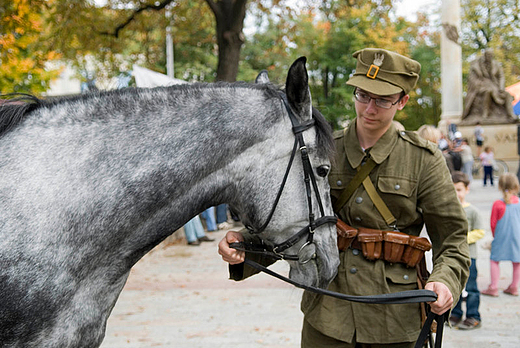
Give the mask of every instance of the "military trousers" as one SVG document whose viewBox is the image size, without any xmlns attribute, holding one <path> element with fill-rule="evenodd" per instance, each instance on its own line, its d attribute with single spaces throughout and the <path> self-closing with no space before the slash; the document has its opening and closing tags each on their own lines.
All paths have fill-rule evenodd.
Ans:
<svg viewBox="0 0 520 348">
<path fill-rule="evenodd" d="M 325 335 L 313 327 L 304 319 L 301 340 L 301 348 L 372 348 L 413 348 L 416 342 L 407 342 L 387 344 L 371 344 L 354 342 L 350 343 L 339 340 Z"/>
</svg>

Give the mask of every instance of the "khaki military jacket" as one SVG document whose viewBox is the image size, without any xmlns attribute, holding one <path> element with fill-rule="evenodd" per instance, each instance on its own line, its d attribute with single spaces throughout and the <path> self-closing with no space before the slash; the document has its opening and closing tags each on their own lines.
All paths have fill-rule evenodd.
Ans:
<svg viewBox="0 0 520 348">
<path fill-rule="evenodd" d="M 457 198 L 444 158 L 435 145 L 421 138 L 413 132 L 398 131 L 393 125 L 370 150 L 369 154 L 378 165 L 371 171 L 370 178 L 379 194 L 395 218 L 398 230 L 417 237 L 425 224 L 432 243 L 434 266 L 429 281 L 438 281 L 447 285 L 454 297 L 456 304 L 468 277 L 470 260 L 467 242 L 467 223 L 464 212 Z M 415 341 L 421 329 L 419 304 L 385 305 L 363 304 L 339 300 L 331 297 L 305 292 L 301 304 L 306 320 L 323 334 L 351 343 L 355 334 L 357 343 L 390 343 Z M 392 264 L 381 261 L 367 261 L 357 249 L 348 249 L 340 254 L 340 264 L 337 276 L 329 286 L 330 290 L 352 295 L 372 295 L 417 289 L 417 272 L 401 263 Z M 348 129 L 335 133 L 335 139 L 337 154 L 329 179 L 333 204 L 356 173 L 356 169 L 366 156 L 359 144 L 355 129 L 355 120 Z M 335 213 L 350 226 L 391 230 L 361 184 L 344 206 Z"/>
</svg>

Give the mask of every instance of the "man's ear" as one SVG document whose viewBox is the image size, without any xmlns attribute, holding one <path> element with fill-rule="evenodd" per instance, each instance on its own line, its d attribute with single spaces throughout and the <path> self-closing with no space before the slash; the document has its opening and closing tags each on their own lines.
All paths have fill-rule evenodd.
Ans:
<svg viewBox="0 0 520 348">
<path fill-rule="evenodd" d="M 406 95 L 401 99 L 397 105 L 397 109 L 400 110 L 402 110 L 408 101 L 409 100 L 409 96 L 408 94 Z"/>
</svg>

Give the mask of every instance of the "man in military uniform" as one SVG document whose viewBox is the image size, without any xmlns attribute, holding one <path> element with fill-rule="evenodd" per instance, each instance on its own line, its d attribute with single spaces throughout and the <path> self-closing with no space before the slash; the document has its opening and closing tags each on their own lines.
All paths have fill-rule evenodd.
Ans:
<svg viewBox="0 0 520 348">
<path fill-rule="evenodd" d="M 467 225 L 464 213 L 455 193 L 442 153 L 433 145 L 412 132 L 397 130 L 392 121 L 397 111 L 403 109 L 409 99 L 408 93 L 415 87 L 420 71 L 420 63 L 396 53 L 381 49 L 365 49 L 354 53 L 357 63 L 356 72 L 347 83 L 355 88 L 354 95 L 357 118 L 346 129 L 335 133 L 336 158 L 329 177 L 333 206 L 338 217 L 353 228 L 401 232 L 412 239 L 419 235 L 425 223 L 433 248 L 433 269 L 425 288 L 434 291 L 439 298 L 430 305 L 433 312 L 439 314 L 445 313 L 456 303 L 469 274 L 469 249 L 466 241 Z M 305 291 L 301 306 L 305 315 L 302 334 L 302 347 L 413 347 L 420 331 L 421 316 L 418 304 L 381 305 L 349 302 Z M 329 286 L 330 290 L 352 295 L 373 295 L 418 289 L 416 269 L 399 262 L 388 262 L 382 259 L 369 260 L 360 249 L 360 242 L 354 242 L 340 253 L 340 264 L 337 276 Z M 230 267 L 232 278 L 237 280 L 254 273 L 240 266 L 245 254 L 228 248 L 229 243 L 245 239 L 240 233 L 231 232 L 219 243 L 219 250 L 224 260 L 237 266 Z M 373 167 L 357 187 L 349 184 L 369 161 Z M 350 195 L 343 194 L 348 187 Z"/>
</svg>

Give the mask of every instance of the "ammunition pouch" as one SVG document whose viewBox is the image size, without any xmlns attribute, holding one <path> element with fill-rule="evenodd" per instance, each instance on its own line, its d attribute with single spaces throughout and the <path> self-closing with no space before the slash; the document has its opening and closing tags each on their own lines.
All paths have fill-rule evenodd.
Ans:
<svg viewBox="0 0 520 348">
<path fill-rule="evenodd" d="M 339 219 L 337 224 L 338 250 L 343 251 L 349 248 L 360 249 L 367 260 L 375 260 L 382 259 L 390 263 L 403 263 L 408 267 L 415 267 L 423 258 L 425 252 L 431 249 L 431 244 L 426 238 L 413 236 L 401 232 L 391 231 L 386 231 L 364 228 L 355 229 Z"/>
</svg>

